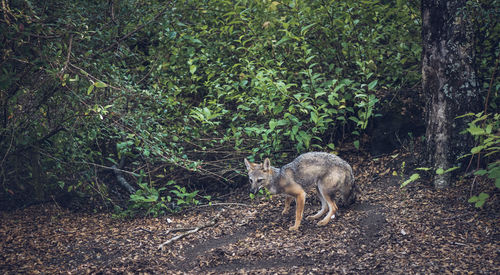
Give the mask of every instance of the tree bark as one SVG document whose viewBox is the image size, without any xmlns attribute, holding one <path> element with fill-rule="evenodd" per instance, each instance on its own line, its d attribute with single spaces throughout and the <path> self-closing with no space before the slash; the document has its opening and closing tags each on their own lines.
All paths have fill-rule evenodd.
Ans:
<svg viewBox="0 0 500 275">
<path fill-rule="evenodd" d="M 456 165 L 457 158 L 469 151 L 473 143 L 472 137 L 459 133 L 466 128 L 468 120 L 455 118 L 460 115 L 471 112 L 480 112 L 482 103 L 482 99 L 473 66 L 474 54 L 472 23 L 466 15 L 466 0 L 422 0 L 422 35 L 423 41 L 422 78 L 423 94 L 426 98 L 426 159 L 430 165 L 437 169 L 441 168 L 445 170 Z M 451 176 L 449 172 L 434 177 L 434 187 L 439 188 L 444 188 L 451 185 Z"/>
</svg>

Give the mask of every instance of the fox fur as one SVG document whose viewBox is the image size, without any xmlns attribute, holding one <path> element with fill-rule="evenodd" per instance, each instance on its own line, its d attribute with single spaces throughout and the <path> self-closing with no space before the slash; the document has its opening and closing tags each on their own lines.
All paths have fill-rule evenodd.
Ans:
<svg viewBox="0 0 500 275">
<path fill-rule="evenodd" d="M 346 205 L 352 204 L 356 199 L 357 188 L 355 182 L 351 166 L 345 161 L 336 155 L 323 152 L 309 152 L 299 156 L 290 163 L 280 168 L 272 167 L 268 157 L 261 164 L 249 162 L 246 158 L 244 160 L 248 173 L 252 193 L 256 192 L 263 187 L 267 188 L 272 194 L 277 194 L 284 193 L 288 195 L 285 202 L 285 207 L 282 213 L 284 214 L 288 212 L 292 200 L 295 199 L 296 205 L 296 211 L 295 224 L 288 229 L 292 230 L 298 230 L 302 220 L 306 196 L 307 192 L 315 187 L 322 206 L 316 214 L 305 218 L 308 220 L 315 220 L 327 213 L 323 219 L 318 222 L 318 226 L 325 226 L 334 216 L 338 208 L 334 200 L 335 193 L 339 192 L 343 202 Z"/>
</svg>

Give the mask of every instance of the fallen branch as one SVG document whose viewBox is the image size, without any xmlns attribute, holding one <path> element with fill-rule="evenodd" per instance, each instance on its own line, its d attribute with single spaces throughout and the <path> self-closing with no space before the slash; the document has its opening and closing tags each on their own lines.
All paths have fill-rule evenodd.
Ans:
<svg viewBox="0 0 500 275">
<path fill-rule="evenodd" d="M 140 227 L 136 229 L 136 230 L 140 231 L 144 231 L 151 234 L 153 234 L 156 232 Z"/>
<path fill-rule="evenodd" d="M 189 230 L 170 239 L 166 241 L 158 246 L 158 250 L 163 250 L 163 247 L 173 242 L 190 234 L 191 234 L 195 233 L 204 228 L 213 226 L 217 223 L 218 219 L 218 217 L 216 217 L 212 222 L 196 227 L 187 229 L 185 228 L 178 228 L 167 231 L 167 234 L 171 232 L 187 230 Z"/>
<path fill-rule="evenodd" d="M 237 206 L 248 207 L 252 207 L 252 205 L 240 203 L 212 203 L 210 204 L 206 204 L 194 206 L 193 208 L 211 207 L 212 206 Z"/>
</svg>

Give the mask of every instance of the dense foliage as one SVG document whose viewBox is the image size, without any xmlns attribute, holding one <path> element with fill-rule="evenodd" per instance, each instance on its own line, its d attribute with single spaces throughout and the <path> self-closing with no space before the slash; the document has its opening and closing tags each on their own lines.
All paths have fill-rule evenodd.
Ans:
<svg viewBox="0 0 500 275">
<path fill-rule="evenodd" d="M 94 200 L 109 201 L 114 189 L 105 183 L 115 182 L 115 173 L 123 172 L 127 181 L 140 188 L 132 199 L 148 198 L 145 194 L 157 194 L 156 200 L 167 199 L 157 191 L 184 190 L 173 194 L 180 200 L 210 182 L 231 183 L 238 174 L 243 156 L 253 156 L 257 159 L 272 155 L 281 159 L 308 150 L 332 150 L 347 141 L 359 148 L 362 134 L 386 96 L 395 97 L 401 89 L 413 89 L 417 94 L 420 77 L 420 12 L 418 2 L 396 1 L 293 1 L 231 1 L 199 0 L 177 1 L 142 0 L 106 1 L 14 0 L 5 2 L 0 23 L 2 50 L 0 85 L 1 107 L 0 159 L 3 199 L 26 198 L 46 199 L 62 190 L 84 194 Z M 490 104 L 496 104 L 499 81 L 489 82 L 498 54 L 498 1 L 481 1 L 470 5 L 471 14 L 477 18 L 478 70 L 483 89 L 491 89 Z"/>
</svg>

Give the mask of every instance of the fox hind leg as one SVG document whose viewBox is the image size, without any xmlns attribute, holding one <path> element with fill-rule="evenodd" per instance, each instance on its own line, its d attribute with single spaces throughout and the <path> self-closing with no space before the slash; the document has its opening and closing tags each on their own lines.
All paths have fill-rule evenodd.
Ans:
<svg viewBox="0 0 500 275">
<path fill-rule="evenodd" d="M 327 210 L 327 204 L 320 191 L 318 186 L 317 190 L 318 194 L 317 193 L 319 200 L 320 198 L 321 204 L 321 208 L 315 215 L 311 215 L 306 218 L 308 220 L 313 220 L 317 219 L 323 215 L 324 215 Z"/>
<path fill-rule="evenodd" d="M 328 210 L 329 210 L 326 216 L 319 222 L 318 221 L 318 226 L 323 226 L 327 224 L 334 215 L 338 209 L 337 205 L 336 205 L 335 201 L 333 201 L 330 195 L 327 190 L 325 190 L 321 187 L 319 187 L 320 193 L 328 206 Z"/>
</svg>

